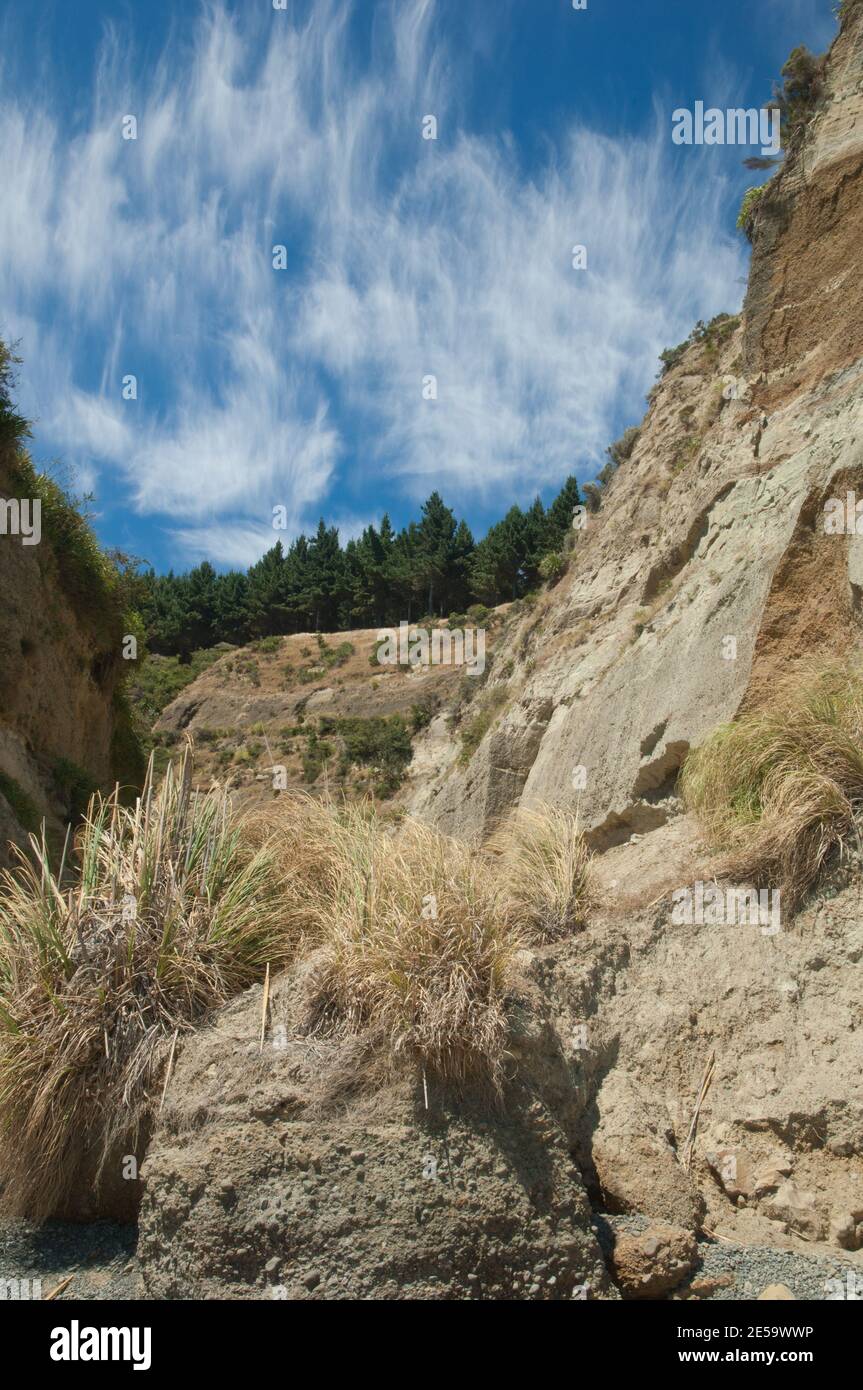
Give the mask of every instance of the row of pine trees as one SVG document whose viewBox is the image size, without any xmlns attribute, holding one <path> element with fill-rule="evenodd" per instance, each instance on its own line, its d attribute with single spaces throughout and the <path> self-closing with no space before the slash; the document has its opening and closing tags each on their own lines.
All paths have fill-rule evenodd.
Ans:
<svg viewBox="0 0 863 1390">
<path fill-rule="evenodd" d="M 150 651 L 184 656 L 223 641 L 236 644 L 271 635 L 397 625 L 400 621 L 462 613 L 474 602 L 492 605 L 521 597 L 540 582 L 544 560 L 562 553 L 580 497 L 575 477 L 570 476 L 548 509 L 538 497 L 526 511 L 515 505 L 478 543 L 436 491 L 423 504 L 420 518 L 396 533 L 387 516 L 342 547 L 337 528 L 321 521 L 313 537 L 300 536 L 285 550 L 280 541 L 246 572 L 218 573 L 207 561 L 185 574 L 158 576 L 151 570 L 137 576 L 135 601 L 143 619 Z"/>
</svg>

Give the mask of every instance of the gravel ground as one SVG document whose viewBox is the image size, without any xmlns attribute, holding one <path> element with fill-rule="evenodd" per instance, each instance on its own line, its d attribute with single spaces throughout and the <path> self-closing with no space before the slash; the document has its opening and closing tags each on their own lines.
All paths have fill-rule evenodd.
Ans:
<svg viewBox="0 0 863 1390">
<path fill-rule="evenodd" d="M 0 1224 L 0 1300 L 10 1297 L 4 1281 L 41 1280 L 42 1298 L 71 1274 L 74 1279 L 59 1298 L 87 1300 L 136 1300 L 145 1296 L 135 1256 L 137 1228 L 104 1223 L 78 1225 L 50 1222 L 40 1229 L 21 1223 Z M 863 1291 L 863 1266 L 850 1261 L 766 1247 L 733 1245 L 722 1241 L 700 1241 L 701 1263 L 690 1278 L 697 1281 L 731 1275 L 731 1283 L 718 1286 L 710 1295 L 711 1300 L 754 1300 L 770 1284 L 785 1284 L 798 1300 L 824 1300 L 837 1295 L 827 1282 L 838 1278 L 846 1289 L 848 1271 L 852 1269 Z M 609 1251 L 616 1231 L 638 1234 L 651 1223 L 645 1218 L 636 1216 L 597 1218 L 596 1231 L 604 1250 Z M 684 1283 L 676 1296 L 686 1296 L 688 1286 Z M 29 1296 L 40 1297 L 37 1290 L 29 1290 Z"/>
<path fill-rule="evenodd" d="M 689 1282 L 731 1276 L 731 1282 L 717 1287 L 710 1295 L 710 1301 L 757 1300 L 761 1292 L 770 1284 L 784 1284 L 798 1300 L 824 1301 L 836 1298 L 838 1291 L 827 1283 L 839 1279 L 846 1296 L 849 1287 L 848 1272 L 852 1270 L 851 1291 L 858 1287 L 863 1293 L 863 1266 L 855 1261 L 762 1246 L 747 1246 L 703 1238 L 699 1243 L 701 1262 L 689 1278 L 675 1293 L 675 1297 L 686 1297 Z M 596 1228 L 599 1241 L 607 1255 L 617 1231 L 637 1235 L 651 1224 L 647 1218 L 636 1216 L 605 1216 L 597 1219 Z"/>
<path fill-rule="evenodd" d="M 25 1296 L 38 1297 L 40 1292 L 29 1285 L 26 1291 L 20 1289 L 20 1281 L 41 1280 L 41 1298 L 49 1293 L 70 1274 L 74 1280 L 58 1298 L 89 1300 L 117 1299 L 128 1300 L 144 1297 L 135 1254 L 137 1227 L 104 1223 L 76 1225 L 50 1221 L 38 1229 L 24 1223 L 0 1223 L 0 1299 L 24 1292 Z M 4 1281 L 19 1281 L 11 1292 Z"/>
<path fill-rule="evenodd" d="M 784 1284 L 800 1300 L 824 1301 L 836 1295 L 827 1282 L 839 1278 L 843 1290 L 846 1285 L 846 1273 L 851 1268 L 858 1277 L 863 1276 L 863 1270 L 847 1261 L 817 1256 L 807 1256 L 796 1252 L 756 1246 L 748 1247 L 717 1242 L 702 1242 L 701 1246 L 702 1264 L 695 1277 L 701 1279 L 730 1274 L 734 1279 L 734 1285 L 717 1289 L 710 1298 L 719 1300 L 754 1299 L 770 1284 Z"/>
</svg>

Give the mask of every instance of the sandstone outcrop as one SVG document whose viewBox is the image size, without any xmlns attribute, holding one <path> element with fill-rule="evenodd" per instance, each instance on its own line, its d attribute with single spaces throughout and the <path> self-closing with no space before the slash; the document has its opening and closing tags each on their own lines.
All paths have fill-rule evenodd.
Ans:
<svg viewBox="0 0 863 1390">
<path fill-rule="evenodd" d="M 95 783 L 109 784 L 120 770 L 115 740 L 119 716 L 114 700 L 122 669 L 122 632 L 69 591 L 62 566 L 49 537 L 43 534 L 38 544 L 24 545 L 19 535 L 0 535 L 0 590 L 4 608 L 0 639 L 0 867 L 9 863 L 8 841 L 26 845 L 27 833 L 43 817 L 60 839 L 69 808 L 53 774 L 59 760 L 79 770 Z M 8 459 L 0 458 L 0 502 L 13 495 Z"/>
</svg>

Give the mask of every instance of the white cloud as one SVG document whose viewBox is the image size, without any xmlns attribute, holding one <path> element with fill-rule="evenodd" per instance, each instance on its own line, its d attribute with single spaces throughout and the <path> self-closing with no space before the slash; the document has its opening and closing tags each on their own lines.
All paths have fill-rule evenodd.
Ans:
<svg viewBox="0 0 863 1390">
<path fill-rule="evenodd" d="M 22 330 L 27 383 L 42 407 L 40 430 L 52 446 L 116 471 L 138 512 L 160 517 L 184 555 L 245 564 L 271 542 L 270 508 L 282 502 L 299 528 L 341 509 L 344 460 L 354 456 L 414 497 L 439 486 L 452 502 L 503 501 L 558 481 L 580 456 L 600 457 L 622 402 L 637 415 L 660 348 L 685 335 L 695 318 L 726 308 L 746 265 L 742 246 L 718 230 L 729 188 L 704 150 L 674 160 L 666 111 L 644 139 L 615 140 L 575 125 L 545 168 L 525 175 L 512 141 L 460 134 L 458 85 L 469 79 L 434 23 L 435 0 L 398 0 L 374 27 L 372 63 L 359 67 L 344 2 L 320 0 L 302 25 L 283 13 L 231 18 L 217 5 L 201 12 L 191 50 L 173 41 L 144 86 L 116 31 L 110 32 L 99 64 L 88 124 L 68 132 L 45 90 L 26 102 L 0 97 L 0 146 L 15 171 L 0 207 L 0 298 L 6 322 Z M 139 373 L 144 387 L 138 403 L 120 401 L 120 377 Z M 290 276 L 272 270 L 270 247 L 288 243 Z M 430 111 L 439 118 L 438 142 L 420 139 L 420 119 Z M 577 241 L 588 246 L 589 271 L 573 271 L 570 250 Z M 439 379 L 439 400 L 423 402 L 420 381 L 429 372 Z M 138 117 L 138 141 L 121 139 L 121 118 Z"/>
</svg>

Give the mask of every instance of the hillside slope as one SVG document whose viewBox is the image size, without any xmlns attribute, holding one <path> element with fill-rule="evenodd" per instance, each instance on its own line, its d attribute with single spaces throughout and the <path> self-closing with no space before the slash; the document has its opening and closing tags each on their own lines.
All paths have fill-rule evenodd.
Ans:
<svg viewBox="0 0 863 1390">
<path fill-rule="evenodd" d="M 211 663 L 164 708 L 154 726 L 155 741 L 167 750 L 187 736 L 194 742 L 198 785 L 225 784 L 241 804 L 269 800 L 274 794 L 274 769 L 278 770 L 276 786 L 339 790 L 358 795 L 371 790 L 386 799 L 398 791 L 416 734 L 444 709 L 468 725 L 484 683 L 482 674 L 470 676 L 464 666 L 439 664 L 422 667 L 382 663 L 374 659 L 381 629 L 370 628 L 323 634 L 308 633 L 267 638 L 243 648 L 218 648 L 203 655 Z M 490 667 L 495 648 L 511 622 L 509 604 L 487 612 L 485 659 Z M 152 675 L 164 658 L 150 657 Z"/>
</svg>

